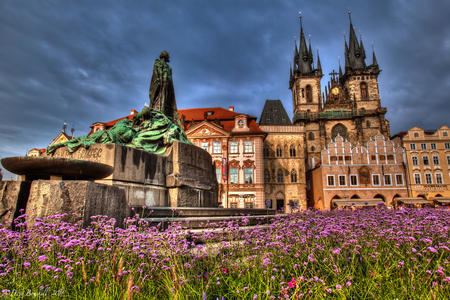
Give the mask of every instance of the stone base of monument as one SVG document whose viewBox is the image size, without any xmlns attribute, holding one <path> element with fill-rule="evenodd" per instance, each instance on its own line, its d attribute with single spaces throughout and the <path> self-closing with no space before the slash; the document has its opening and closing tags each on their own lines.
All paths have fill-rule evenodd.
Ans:
<svg viewBox="0 0 450 300">
<path fill-rule="evenodd" d="M 27 202 L 31 184 L 30 182 L 10 181 L 0 181 L 0 223 L 5 225 L 7 221 L 13 222 L 14 218 L 20 215 L 20 210 L 23 209 L 25 210 Z"/>
<path fill-rule="evenodd" d="M 3 165 L 14 165 L 15 170 L 19 170 L 22 179 L 33 178 L 31 182 L 23 181 L 16 194 L 16 204 L 12 210 L 26 207 L 30 225 L 33 219 L 56 214 L 68 214 L 63 220 L 70 221 L 83 220 L 87 225 L 93 215 L 105 215 L 118 221 L 119 225 L 123 219 L 134 214 L 132 207 L 173 207 L 218 208 L 218 185 L 212 159 L 208 152 L 190 144 L 175 141 L 164 156 L 116 144 L 94 144 L 87 149 L 81 148 L 70 154 L 67 148 L 58 148 L 52 157 L 23 157 L 2 159 Z M 86 178 L 96 178 L 92 168 L 96 164 L 102 169 L 113 168 L 107 177 L 94 180 L 86 180 Z M 76 173 L 71 168 L 72 162 L 78 168 Z M 89 168 L 89 177 L 83 168 L 85 165 Z M 83 165 L 82 161 L 90 162 Z M 29 200 L 24 202 L 24 197 Z M 16 205 L 21 201 L 21 206 Z M 22 194 L 21 198 L 17 195 Z"/>
</svg>

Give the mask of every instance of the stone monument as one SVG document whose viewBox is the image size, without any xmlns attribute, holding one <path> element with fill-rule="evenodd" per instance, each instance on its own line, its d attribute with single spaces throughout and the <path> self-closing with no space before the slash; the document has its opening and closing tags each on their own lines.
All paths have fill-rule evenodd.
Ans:
<svg viewBox="0 0 450 300">
<path fill-rule="evenodd" d="M 92 215 L 105 215 L 116 219 L 120 223 L 125 218 L 133 215 L 132 207 L 162 208 L 175 207 L 218 208 L 218 186 L 212 159 L 208 152 L 194 145 L 188 140 L 178 117 L 171 71 L 168 52 L 163 51 L 155 63 L 149 93 L 150 107 L 145 106 L 141 112 L 133 116 L 132 120 L 126 119 L 117 122 L 111 129 L 97 132 L 48 147 L 44 157 L 13 157 L 1 159 L 5 168 L 19 175 L 22 181 L 14 186 L 3 183 L 0 197 L 10 199 L 6 206 L 0 207 L 0 216 L 17 216 L 19 208 L 25 209 L 31 220 L 49 215 L 66 213 L 65 221 L 83 220 L 87 225 Z"/>
</svg>

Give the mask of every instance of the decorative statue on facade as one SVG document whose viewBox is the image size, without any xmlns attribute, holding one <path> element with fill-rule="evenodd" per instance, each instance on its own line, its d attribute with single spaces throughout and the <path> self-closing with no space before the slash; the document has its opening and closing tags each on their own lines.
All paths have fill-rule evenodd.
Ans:
<svg viewBox="0 0 450 300">
<path fill-rule="evenodd" d="M 74 152 L 81 147 L 87 148 L 92 144 L 115 143 L 158 154 L 163 155 L 175 140 L 191 144 L 185 133 L 178 116 L 173 85 L 171 68 L 166 64 L 169 60 L 169 56 L 167 52 L 163 51 L 155 63 L 150 88 L 150 107 L 145 106 L 140 113 L 133 115 L 132 120 L 124 119 L 116 123 L 111 129 L 97 132 L 61 143 L 49 146 L 47 149 L 47 154 L 53 154 L 58 148 L 67 146 L 70 153 Z"/>
</svg>

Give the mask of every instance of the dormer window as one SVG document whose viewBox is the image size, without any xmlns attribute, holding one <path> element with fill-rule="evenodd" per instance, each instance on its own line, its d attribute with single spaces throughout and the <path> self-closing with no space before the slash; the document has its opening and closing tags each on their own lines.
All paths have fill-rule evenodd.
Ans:
<svg viewBox="0 0 450 300">
<path fill-rule="evenodd" d="M 212 111 L 207 111 L 207 116 L 209 116 L 213 115 L 214 112 Z"/>
<path fill-rule="evenodd" d="M 244 124 L 243 120 L 239 120 L 238 122 L 238 126 L 241 127 L 245 126 L 244 125 Z"/>
</svg>

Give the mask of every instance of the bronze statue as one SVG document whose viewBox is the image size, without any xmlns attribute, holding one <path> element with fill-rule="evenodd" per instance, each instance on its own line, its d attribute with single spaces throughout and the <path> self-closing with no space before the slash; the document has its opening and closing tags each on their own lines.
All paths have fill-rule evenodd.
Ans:
<svg viewBox="0 0 450 300">
<path fill-rule="evenodd" d="M 183 129 L 182 125 L 179 119 L 175 97 L 175 95 L 172 77 L 172 68 L 167 64 L 169 61 L 169 54 L 164 50 L 160 55 L 160 59 L 156 59 L 154 66 L 149 92 L 150 103 L 150 107 L 159 111 L 165 115 L 176 125 Z"/>
</svg>

